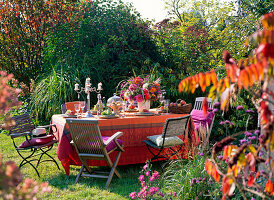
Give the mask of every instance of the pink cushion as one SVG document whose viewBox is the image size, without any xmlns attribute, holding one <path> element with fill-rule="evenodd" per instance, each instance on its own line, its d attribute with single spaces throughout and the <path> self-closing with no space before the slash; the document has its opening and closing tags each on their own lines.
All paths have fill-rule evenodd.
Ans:
<svg viewBox="0 0 274 200">
<path fill-rule="evenodd" d="M 200 126 L 200 123 L 204 128 L 206 125 L 206 124 L 210 125 L 214 116 L 214 113 L 212 112 L 208 112 L 206 116 L 204 115 L 204 111 L 202 110 L 197 110 L 193 109 L 191 113 L 190 113 L 191 115 L 196 128 L 198 130 Z"/>
<path fill-rule="evenodd" d="M 112 150 L 117 147 L 117 146 L 113 140 L 112 142 L 110 142 L 108 146 L 106 148 L 107 152 L 111 151 Z M 103 136 L 102 137 L 104 143 L 105 145 L 106 141 L 111 137 Z M 117 139 L 117 141 L 121 146 L 123 143 L 123 141 L 119 139 Z"/>
<path fill-rule="evenodd" d="M 52 135 L 48 135 L 46 136 L 41 138 L 37 137 L 39 138 L 32 138 L 31 141 L 30 139 L 28 143 L 28 141 L 24 141 L 20 146 L 19 144 L 19 148 L 26 148 L 32 146 L 37 146 L 45 144 L 51 142 L 54 138 L 54 136 Z"/>
</svg>

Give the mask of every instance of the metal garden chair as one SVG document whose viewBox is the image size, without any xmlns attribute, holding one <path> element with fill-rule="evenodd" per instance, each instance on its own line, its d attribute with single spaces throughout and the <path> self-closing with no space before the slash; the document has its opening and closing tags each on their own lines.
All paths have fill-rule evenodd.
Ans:
<svg viewBox="0 0 274 200">
<path fill-rule="evenodd" d="M 177 157 L 181 157 L 180 156 L 179 152 L 181 151 L 184 144 L 184 141 L 179 138 L 178 136 L 180 136 L 185 135 L 188 125 L 190 117 L 190 115 L 186 115 L 186 116 L 175 118 L 170 118 L 166 120 L 162 134 L 163 135 L 159 135 L 149 136 L 147 140 L 142 141 L 145 142 L 148 149 L 153 156 L 151 159 L 151 161 L 155 160 L 160 161 L 159 159 L 170 159 L 172 156 L 177 155 Z M 162 153 L 164 149 L 168 153 Z"/>
<path fill-rule="evenodd" d="M 124 151 L 122 143 L 122 140 L 119 140 L 118 137 L 122 136 L 123 132 L 118 132 L 111 136 L 112 137 L 107 137 L 101 136 L 100 130 L 98 126 L 98 120 L 91 120 L 71 119 L 67 119 L 67 121 L 74 146 L 82 163 L 82 165 L 78 175 L 75 181 L 76 184 L 81 176 L 87 177 L 104 178 L 108 179 L 105 185 L 107 189 L 115 172 L 119 179 L 121 176 L 116 169 L 116 167 L 119 161 L 121 153 Z M 87 160 L 105 160 L 111 169 L 109 173 L 107 172 L 96 172 L 91 170 L 87 163 Z M 108 155 L 114 151 L 119 151 L 115 159 L 114 164 Z M 89 173 L 83 173 L 84 168 Z M 108 175 L 101 175 L 106 174 Z"/>
<path fill-rule="evenodd" d="M 195 100 L 195 101 L 194 105 L 193 110 L 195 109 L 196 110 L 202 110 L 202 103 L 205 98 L 206 97 L 197 97 Z M 208 108 L 209 108 L 213 109 L 214 103 L 211 98 L 207 98 L 208 104 Z M 210 134 L 214 123 L 215 117 L 215 115 L 214 115 L 211 122 L 209 126 L 209 132 Z"/>
<path fill-rule="evenodd" d="M 19 168 L 27 164 L 31 165 L 35 170 L 39 178 L 40 177 L 39 173 L 37 169 L 40 163 L 48 161 L 53 161 L 56 165 L 58 169 L 60 169 L 55 159 L 50 155 L 48 153 L 52 148 L 57 141 L 52 134 L 45 135 L 41 137 L 37 136 L 35 139 L 33 136 L 33 130 L 35 130 L 35 127 L 32 122 L 28 113 L 12 117 L 12 121 L 13 119 L 16 125 L 12 126 L 9 132 L 15 148 L 19 155 L 23 159 L 19 165 Z M 49 125 L 45 126 L 39 126 L 39 128 L 48 128 L 52 129 L 54 126 L 56 131 L 56 125 Z M 19 145 L 19 137 L 25 137 L 25 141 Z M 50 159 L 44 160 L 41 159 L 46 156 Z M 37 161 L 36 166 L 31 162 Z M 39 155 L 39 159 L 33 159 Z"/>
</svg>

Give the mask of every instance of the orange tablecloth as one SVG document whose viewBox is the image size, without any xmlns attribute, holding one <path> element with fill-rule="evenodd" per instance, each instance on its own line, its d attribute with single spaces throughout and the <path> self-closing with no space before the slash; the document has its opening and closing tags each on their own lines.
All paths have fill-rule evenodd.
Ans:
<svg viewBox="0 0 274 200">
<path fill-rule="evenodd" d="M 99 126 L 102 136 L 110 136 L 119 131 L 123 132 L 123 136 L 118 139 L 124 140 L 124 146 L 125 152 L 122 153 L 119 163 L 119 165 L 126 165 L 131 164 L 144 163 L 152 157 L 146 146 L 142 141 L 147 139 L 147 136 L 153 135 L 157 135 L 162 134 L 164 124 L 167 118 L 170 118 L 184 116 L 184 114 L 163 114 L 159 116 L 132 116 L 124 118 L 108 119 L 99 119 Z M 61 162 L 68 176 L 69 174 L 70 165 L 81 165 L 79 158 L 75 150 L 71 144 L 70 145 L 71 137 L 69 131 L 68 124 L 66 123 L 66 119 L 61 116 L 63 115 L 52 115 L 52 123 L 57 126 L 57 131 L 55 135 L 59 142 L 57 150 L 57 154 L 58 158 Z M 182 157 L 186 159 L 187 158 L 188 150 L 189 146 L 193 145 L 197 145 L 198 140 L 192 120 L 190 120 L 187 133 L 182 139 L 185 141 L 185 145 Z M 100 161 L 90 161 L 90 165 L 100 165 L 98 166 L 106 165 L 106 162 Z M 115 155 L 109 155 L 112 159 L 116 156 L 115 153 L 111 153 Z"/>
</svg>

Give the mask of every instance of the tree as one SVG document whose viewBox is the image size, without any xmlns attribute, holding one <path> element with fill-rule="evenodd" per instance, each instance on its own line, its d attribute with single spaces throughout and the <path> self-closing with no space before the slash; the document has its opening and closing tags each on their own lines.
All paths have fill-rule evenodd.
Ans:
<svg viewBox="0 0 274 200">
<path fill-rule="evenodd" d="M 218 80 L 215 71 L 200 73 L 194 76 L 183 79 L 179 85 L 179 91 L 194 92 L 199 85 L 204 92 L 206 87 L 211 86 L 208 97 L 215 99 L 220 98 L 221 104 L 221 108 L 224 112 L 228 107 L 229 103 L 235 92 L 244 89 L 250 92 L 259 98 L 259 110 L 261 117 L 261 134 L 259 137 L 259 144 L 245 143 L 238 145 L 235 143 L 237 136 L 248 133 L 241 132 L 228 137 L 217 143 L 213 146 L 211 158 L 206 161 L 205 168 L 209 175 L 219 182 L 222 176 L 222 183 L 223 199 L 232 195 L 237 187 L 245 200 L 250 194 L 259 196 L 264 199 L 271 199 L 274 195 L 273 171 L 274 167 L 274 161 L 272 155 L 274 151 L 274 118 L 270 106 L 274 104 L 273 100 L 274 94 L 273 90 L 274 70 L 274 48 L 273 44 L 274 36 L 273 32 L 274 24 L 274 12 L 262 16 L 261 22 L 264 29 L 258 31 L 250 37 L 251 44 L 257 42 L 258 47 L 253 56 L 236 62 L 226 50 L 223 55 L 226 66 L 227 76 L 223 79 Z M 207 113 L 207 101 L 203 101 L 203 110 Z M 256 85 L 260 89 L 256 92 L 251 88 Z M 259 170 L 259 165 L 264 166 L 264 172 Z M 217 158 L 222 155 L 224 162 Z M 265 156 L 262 156 L 263 152 L 265 152 Z"/>
<path fill-rule="evenodd" d="M 72 4 L 62 0 L 54 0 L 50 1 L 40 0 L 33 1 L 27 0 L 4 0 L 0 2 L 0 69 L 14 74 L 15 78 L 20 82 L 24 83 L 30 88 L 31 79 L 36 81 L 39 74 L 44 71 L 43 66 L 43 53 L 46 40 L 47 34 L 62 24 L 70 23 L 72 14 L 77 8 Z"/>
</svg>

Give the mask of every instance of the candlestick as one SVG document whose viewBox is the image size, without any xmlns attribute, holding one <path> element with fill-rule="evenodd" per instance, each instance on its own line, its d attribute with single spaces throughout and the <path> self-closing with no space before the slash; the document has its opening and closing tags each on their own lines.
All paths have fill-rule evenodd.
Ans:
<svg viewBox="0 0 274 200">
<path fill-rule="evenodd" d="M 79 84 L 77 83 L 76 82 L 74 90 L 77 91 L 79 90 Z"/>
</svg>

